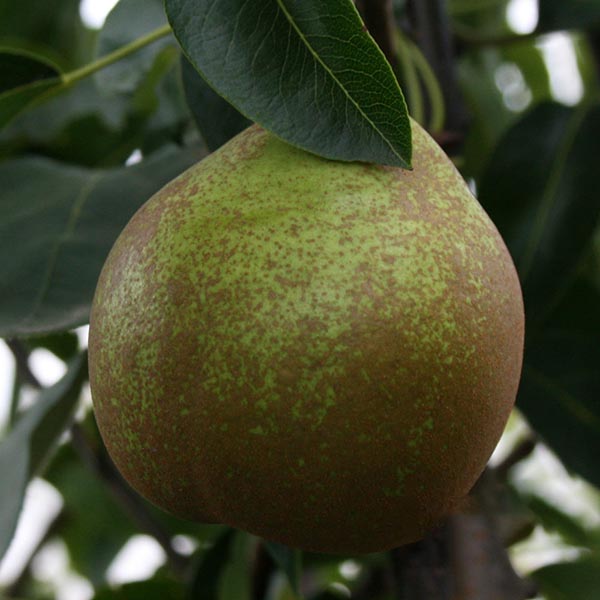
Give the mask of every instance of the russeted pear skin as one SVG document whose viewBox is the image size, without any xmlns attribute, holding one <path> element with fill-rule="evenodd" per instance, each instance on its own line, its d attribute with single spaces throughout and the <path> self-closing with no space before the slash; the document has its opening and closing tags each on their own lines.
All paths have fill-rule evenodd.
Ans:
<svg viewBox="0 0 600 600">
<path fill-rule="evenodd" d="M 183 518 L 224 523 L 294 547 L 320 552 L 361 553 L 380 551 L 417 540 L 462 502 L 483 469 L 502 432 L 514 402 L 521 369 L 524 327 L 521 291 L 513 263 L 500 236 L 448 158 L 427 133 L 413 123 L 413 170 L 325 160 L 286 144 L 254 125 L 161 189 L 135 214 L 114 245 L 99 280 L 92 310 L 89 346 L 90 382 L 98 425 L 110 455 L 128 482 L 151 502 Z"/>
</svg>

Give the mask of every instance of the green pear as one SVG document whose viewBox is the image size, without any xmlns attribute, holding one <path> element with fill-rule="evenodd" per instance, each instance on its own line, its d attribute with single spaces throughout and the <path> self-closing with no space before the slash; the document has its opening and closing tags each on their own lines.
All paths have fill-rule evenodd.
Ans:
<svg viewBox="0 0 600 600">
<path fill-rule="evenodd" d="M 502 432 L 514 402 L 521 370 L 524 328 L 522 297 L 515 269 L 502 239 L 446 155 L 420 127 L 413 123 L 414 170 L 326 160 L 286 144 L 255 125 L 164 187 L 135 214 L 113 247 L 99 280 L 92 310 L 89 349 L 90 380 L 97 421 L 109 453 L 127 481 L 151 502 L 183 518 L 229 524 L 270 540 L 313 551 L 347 553 L 381 551 L 419 539 L 462 502 L 481 473 Z"/>
</svg>

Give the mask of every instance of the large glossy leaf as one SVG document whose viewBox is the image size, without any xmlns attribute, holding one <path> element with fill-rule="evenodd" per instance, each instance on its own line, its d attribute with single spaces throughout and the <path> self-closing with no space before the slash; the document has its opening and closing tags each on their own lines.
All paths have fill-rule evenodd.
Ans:
<svg viewBox="0 0 600 600">
<path fill-rule="evenodd" d="M 167 23 L 162 0 L 120 0 L 109 14 L 101 31 L 98 40 L 97 51 L 98 56 L 103 56 L 127 44 Z M 144 76 L 152 67 L 157 55 L 168 45 L 177 45 L 172 36 L 167 36 L 101 70 L 95 75 L 99 89 L 103 94 L 132 92 L 138 87 Z"/>
<path fill-rule="evenodd" d="M 40 158 L 24 158 L 0 163 L 0 324 L 0 336 L 24 336 L 70 328 L 87 322 L 89 310 L 98 275 L 110 247 L 131 216 L 153 193 L 199 158 L 197 150 L 176 150 L 170 148 L 134 166 L 103 170 L 79 168 Z"/>
<path fill-rule="evenodd" d="M 570 281 L 589 243 L 600 213 L 597 191 L 598 170 L 597 157 L 600 150 L 600 105 L 572 109 L 551 103 L 544 103 L 532 110 L 510 128 L 499 144 L 482 179 L 479 199 L 498 227 L 510 250 L 518 270 L 523 289 L 529 326 L 544 317 L 554 301 Z"/>
<path fill-rule="evenodd" d="M 186 99 L 197 126 L 209 150 L 213 152 L 238 133 L 249 126 L 251 122 L 245 117 L 240 112 L 209 86 L 186 58 L 182 55 L 181 64 L 182 78 Z"/>
<path fill-rule="evenodd" d="M 175 34 L 188 58 L 217 92 L 222 95 L 242 113 L 290 143 L 329 158 L 364 161 L 405 166 L 411 161 L 410 128 L 405 104 L 393 72 L 379 49 L 365 30 L 356 10 L 350 0 L 266 0 L 258 4 L 244 0 L 166 0 L 166 10 Z"/>
<path fill-rule="evenodd" d="M 526 345 L 526 354 L 522 380 L 518 398 L 518 405 L 524 413 L 533 427 L 559 456 L 566 466 L 596 485 L 600 485 L 600 467 L 594 458 L 600 455 L 600 294 L 596 288 L 585 281 L 578 281 L 551 314 L 545 326 L 529 335 Z"/>
<path fill-rule="evenodd" d="M 57 441 L 71 419 L 86 372 L 86 355 L 80 355 L 70 363 L 67 373 L 57 384 L 41 392 L 34 406 L 21 416 L 14 427 L 0 444 L 0 515 L 0 559 L 8 547 L 15 530 L 27 483 L 40 470 Z"/>
</svg>

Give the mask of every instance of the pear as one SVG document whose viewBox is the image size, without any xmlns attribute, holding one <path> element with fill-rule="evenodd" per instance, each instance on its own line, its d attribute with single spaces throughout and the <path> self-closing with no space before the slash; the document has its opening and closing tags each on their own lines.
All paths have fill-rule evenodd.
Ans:
<svg viewBox="0 0 600 600">
<path fill-rule="evenodd" d="M 287 144 L 254 125 L 158 191 L 133 217 L 112 248 L 99 280 L 92 308 L 89 349 L 90 381 L 97 423 L 111 457 L 128 482 L 152 503 L 186 519 L 223 523 L 284 544 L 317 552 L 364 553 L 384 550 L 419 539 L 463 502 L 499 440 L 515 399 L 522 362 L 524 321 L 521 291 L 515 269 L 501 237 L 447 156 L 420 126 L 413 124 L 413 170 L 323 159 Z"/>
</svg>

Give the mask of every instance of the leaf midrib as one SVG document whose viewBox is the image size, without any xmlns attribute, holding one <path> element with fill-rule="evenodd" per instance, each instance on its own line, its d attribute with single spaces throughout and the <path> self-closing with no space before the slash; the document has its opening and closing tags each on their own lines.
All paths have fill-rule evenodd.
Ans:
<svg viewBox="0 0 600 600">
<path fill-rule="evenodd" d="M 47 266 L 38 295 L 28 316 L 23 319 L 22 324 L 29 322 L 34 319 L 47 296 L 56 267 L 60 250 L 63 244 L 74 230 L 85 203 L 89 198 L 93 190 L 105 174 L 103 171 L 92 172 L 82 187 L 71 208 L 68 220 L 64 230 L 57 238 L 51 251 Z"/>
<path fill-rule="evenodd" d="M 389 140 L 369 117 L 361 108 L 335 75 L 331 69 L 324 63 L 318 54 L 313 48 L 304 34 L 299 28 L 289 12 L 287 10 L 284 4 L 283 0 L 275 0 L 288 21 L 317 63 L 329 74 L 332 79 L 342 91 L 346 97 L 352 104 L 360 115 L 364 118 L 379 135 L 382 140 L 387 144 L 393 155 L 397 157 L 402 163 L 408 166 L 410 163 L 403 158 L 394 148 L 393 144 Z M 353 9 L 356 10 L 353 3 L 352 4 Z"/>
</svg>

